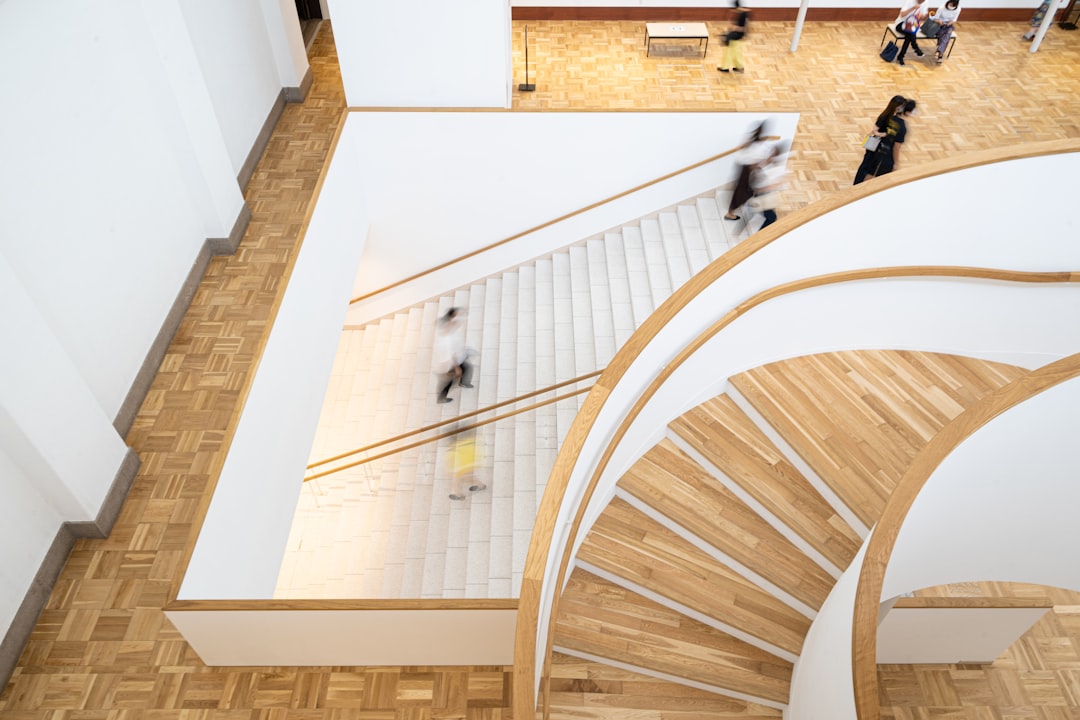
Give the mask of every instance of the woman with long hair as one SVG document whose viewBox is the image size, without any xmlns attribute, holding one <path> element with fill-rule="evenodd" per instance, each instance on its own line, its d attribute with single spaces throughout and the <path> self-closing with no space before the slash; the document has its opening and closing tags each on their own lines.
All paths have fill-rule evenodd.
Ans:
<svg viewBox="0 0 1080 720">
<path fill-rule="evenodd" d="M 869 177 L 882 175 L 892 171 L 898 166 L 900 145 L 902 145 L 906 137 L 906 124 L 904 117 L 915 110 L 916 102 L 896 94 L 875 121 L 875 129 L 870 135 L 880 139 L 875 148 L 866 150 L 863 160 L 858 169 L 853 184 L 859 184 Z"/>
</svg>

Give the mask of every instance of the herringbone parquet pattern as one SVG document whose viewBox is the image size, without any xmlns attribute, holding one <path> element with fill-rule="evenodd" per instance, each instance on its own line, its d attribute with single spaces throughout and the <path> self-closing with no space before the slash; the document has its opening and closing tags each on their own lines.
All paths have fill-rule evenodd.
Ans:
<svg viewBox="0 0 1080 720">
<path fill-rule="evenodd" d="M 141 718 L 280 720 L 355 717 L 377 719 L 468 718 L 498 720 L 507 713 L 509 680 L 506 668 L 206 668 L 160 612 L 179 584 L 182 561 L 194 543 L 195 523 L 209 499 L 245 390 L 298 247 L 304 219 L 344 104 L 332 35 L 326 22 L 311 52 L 315 83 L 304 104 L 288 106 L 246 192 L 254 216 L 236 256 L 214 259 L 127 439 L 143 460 L 140 474 L 109 539 L 79 541 L 0 701 L 3 720 Z M 677 109 L 801 111 L 785 204 L 789 210 L 848 186 L 859 158 L 858 140 L 885 100 L 897 91 L 919 98 L 923 113 L 912 122 L 908 163 L 932 153 L 967 151 L 1007 143 L 1077 136 L 1080 113 L 1080 38 L 1054 29 L 1037 55 L 1030 56 L 1012 24 L 965 25 L 953 59 L 939 68 L 912 62 L 907 69 L 885 65 L 876 58 L 879 24 L 814 23 L 807 25 L 798 54 L 788 53 L 792 23 L 758 23 L 748 43 L 746 76 L 720 76 L 715 70 L 720 49 L 711 42 L 708 57 L 643 56 L 641 23 L 529 23 L 537 93 L 514 97 L 515 109 Z M 1080 644 L 1080 624 L 1070 619 L 1024 653 L 1049 655 Z M 1066 717 L 1026 708 L 1025 714 L 989 711 L 958 682 L 961 704 L 980 709 L 951 714 L 967 717 Z M 908 692 L 903 718 L 936 714 Z M 515 23 L 515 77 L 523 75 L 522 23 Z M 1077 682 L 1076 666 L 1059 671 L 1059 677 Z"/>
</svg>

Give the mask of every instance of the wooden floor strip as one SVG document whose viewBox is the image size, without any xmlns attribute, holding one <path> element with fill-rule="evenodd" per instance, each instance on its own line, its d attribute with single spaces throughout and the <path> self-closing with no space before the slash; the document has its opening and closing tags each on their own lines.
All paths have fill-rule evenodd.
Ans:
<svg viewBox="0 0 1080 720">
<path fill-rule="evenodd" d="M 810 625 L 810 620 L 628 504 L 617 498 L 611 502 L 591 529 L 577 555 L 578 559 L 719 621 L 797 655 Z"/>
<path fill-rule="evenodd" d="M 713 546 L 736 562 L 750 569 L 809 607 L 817 610 L 831 589 L 834 579 L 736 496 L 666 439 L 650 450 L 619 479 L 619 487 Z"/>
<path fill-rule="evenodd" d="M 575 570 L 563 593 L 555 636 L 556 646 L 671 675 L 779 703 L 786 703 L 792 667 L 791 663 L 581 570 Z"/>
<path fill-rule="evenodd" d="M 800 472 L 773 444 L 759 427 L 727 396 L 723 395 L 708 401 L 685 413 L 670 424 L 671 429 L 721 472 L 759 502 L 770 512 L 841 570 L 845 569 L 853 558 L 861 543 L 860 537 L 834 510 Z"/>
<path fill-rule="evenodd" d="M 914 456 L 941 427 L 979 397 L 1026 372 L 1020 368 L 968 358 L 907 351 L 876 351 L 831 353 L 797 358 L 746 371 L 730 380 L 736 388 L 868 527 L 875 523 L 896 482 Z"/>
</svg>

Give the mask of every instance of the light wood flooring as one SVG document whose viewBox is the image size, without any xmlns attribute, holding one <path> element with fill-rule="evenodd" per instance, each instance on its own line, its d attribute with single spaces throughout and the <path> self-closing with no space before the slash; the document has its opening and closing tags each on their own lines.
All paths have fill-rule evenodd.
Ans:
<svg viewBox="0 0 1080 720">
<path fill-rule="evenodd" d="M 1024 27 L 1015 23 L 965 23 L 962 14 L 957 28 L 960 37 L 950 59 L 939 67 L 930 61 L 932 52 L 903 66 L 885 63 L 877 57 L 884 24 L 875 22 L 807 22 L 796 53 L 790 52 L 794 22 L 753 22 L 745 47 L 746 74 L 718 73 L 723 48 L 714 36 L 703 59 L 695 44 L 655 46 L 649 58 L 643 52 L 643 23 L 634 22 L 528 22 L 530 82 L 537 84 L 535 93 L 514 92 L 514 107 L 527 110 L 574 109 L 768 111 L 801 113 L 789 166 L 789 184 L 778 212 L 798 208 L 849 186 L 863 154 L 860 143 L 874 119 L 894 93 L 914 98 L 919 102 L 901 158 L 901 165 L 947 154 L 1020 143 L 1080 136 L 1080 33 L 1051 27 L 1038 53 L 1029 53 L 1030 44 L 1019 39 Z M 523 23 L 514 23 L 515 84 L 524 82 Z M 724 24 L 708 23 L 711 31 L 717 33 Z"/>
<path fill-rule="evenodd" d="M 916 596 L 977 597 L 1049 597 L 1055 606 L 992 664 L 878 665 L 878 676 L 883 720 L 926 720 L 930 718 L 964 720 L 1075 720 L 1080 717 L 1080 593 L 1049 587 L 1008 583 L 963 583 L 918 591 Z"/>
<path fill-rule="evenodd" d="M 214 259 L 127 439 L 143 460 L 139 476 L 109 539 L 79 541 L 0 701 L 3 720 L 41 719 L 160 718 L 289 720 L 293 718 L 501 718 L 508 713 L 508 676 L 503 668 L 205 668 L 160 612 L 180 582 L 178 566 L 194 542 L 194 521 L 207 503 L 248 382 L 298 244 L 300 229 L 344 103 L 330 23 L 324 22 L 311 50 L 314 86 L 303 105 L 288 105 L 246 192 L 254 217 L 235 256 Z M 514 97 L 515 109 L 709 109 L 802 111 L 785 205 L 794 208 L 848 186 L 859 158 L 858 140 L 887 98 L 896 92 L 912 94 L 922 103 L 922 114 L 913 121 L 905 160 L 916 162 L 924 155 L 1080 135 L 1080 35 L 1052 29 L 1038 55 L 1029 55 L 1015 24 L 967 24 L 951 60 L 941 68 L 912 62 L 907 69 L 886 65 L 876 58 L 880 23 L 809 23 L 798 54 L 788 53 L 792 23 L 758 23 L 747 45 L 747 75 L 721 77 L 715 70 L 720 49 L 711 44 L 708 58 L 643 58 L 641 23 L 529 23 L 537 93 Z M 1080 646 L 1080 624 L 1074 614 L 1028 651 L 1031 665 L 1048 664 L 1059 649 Z M 926 695 L 907 691 L 889 712 L 900 718 L 942 715 Z M 955 685 L 965 717 L 1007 717 L 980 704 L 986 693 Z M 521 23 L 515 23 L 516 82 L 523 81 Z M 703 699 L 696 715 L 721 713 L 713 699 Z M 1076 679 L 1075 664 L 1059 672 Z M 1029 707 L 1023 717 L 1044 717 Z"/>
</svg>

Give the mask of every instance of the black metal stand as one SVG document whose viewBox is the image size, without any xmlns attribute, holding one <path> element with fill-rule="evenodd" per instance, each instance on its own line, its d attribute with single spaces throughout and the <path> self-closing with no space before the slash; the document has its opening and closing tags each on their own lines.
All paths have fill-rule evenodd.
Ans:
<svg viewBox="0 0 1080 720">
<path fill-rule="evenodd" d="M 528 52 L 528 27 L 526 24 L 525 31 L 525 56 L 526 82 L 518 85 L 518 90 L 524 92 L 530 92 L 535 91 L 536 87 L 535 84 L 529 83 Z"/>
<path fill-rule="evenodd" d="M 1068 30 L 1077 30 L 1077 21 L 1080 20 L 1080 7 L 1077 7 L 1077 0 L 1072 0 L 1062 14 L 1061 19 L 1058 23 L 1059 27 Z"/>
</svg>

